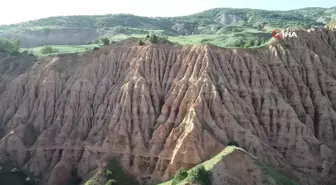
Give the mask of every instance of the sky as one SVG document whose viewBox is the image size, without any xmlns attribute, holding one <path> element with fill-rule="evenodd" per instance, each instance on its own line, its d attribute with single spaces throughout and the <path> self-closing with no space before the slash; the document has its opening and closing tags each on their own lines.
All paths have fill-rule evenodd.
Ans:
<svg viewBox="0 0 336 185">
<path fill-rule="evenodd" d="M 165 17 L 187 15 L 199 12 L 207 9 L 223 7 L 238 8 L 248 8 L 272 10 L 287 10 L 308 7 L 331 7 L 336 6 L 335 0 L 254 0 L 163 0 L 112 0 L 34 0 L 1 0 L 1 5 L 2 7 L 0 13 L 0 25 L 17 23 L 42 18 L 53 16 L 70 15 L 97 15 L 106 14 L 127 13 L 142 16 L 147 16 L 154 17 L 158 16 Z"/>
</svg>

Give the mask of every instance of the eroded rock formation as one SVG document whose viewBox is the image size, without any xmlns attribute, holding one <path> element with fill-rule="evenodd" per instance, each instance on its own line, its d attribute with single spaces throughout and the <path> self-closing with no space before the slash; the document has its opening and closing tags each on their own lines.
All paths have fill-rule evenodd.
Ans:
<svg viewBox="0 0 336 185">
<path fill-rule="evenodd" d="M 336 79 L 336 32 L 312 31 L 311 32 L 297 31 L 299 38 L 288 39 L 287 44 L 274 44 L 256 49 L 229 49 L 207 46 L 151 45 L 144 46 L 130 45 L 111 45 L 98 50 L 79 55 L 72 54 L 46 58 L 6 80 L 1 80 L 0 111 L 0 126 L 1 130 L 0 153 L 1 157 L 13 160 L 26 169 L 53 185 L 64 184 L 71 169 L 76 167 L 80 176 L 86 178 L 97 168 L 104 159 L 116 156 L 120 158 L 124 167 L 143 181 L 157 181 L 169 179 L 180 167 L 189 168 L 211 157 L 223 149 L 228 141 L 236 141 L 249 152 L 304 184 L 315 185 L 335 181 L 336 167 Z"/>
</svg>

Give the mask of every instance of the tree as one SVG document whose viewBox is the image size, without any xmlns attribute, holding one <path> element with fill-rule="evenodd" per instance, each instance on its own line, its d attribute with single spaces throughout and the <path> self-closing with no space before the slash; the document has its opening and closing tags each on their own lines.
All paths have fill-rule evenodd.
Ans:
<svg viewBox="0 0 336 185">
<path fill-rule="evenodd" d="M 195 183 L 199 183 L 201 185 L 211 185 L 211 172 L 210 172 L 206 170 L 205 169 L 203 165 L 201 166 L 199 166 L 191 170 L 190 175 L 191 181 Z"/>
<path fill-rule="evenodd" d="M 102 39 L 101 37 L 101 40 L 104 45 L 108 45 L 110 42 L 110 41 L 107 37 L 103 37 Z"/>
<path fill-rule="evenodd" d="M 229 146 L 233 146 L 240 147 L 238 143 L 239 142 L 234 141 L 230 141 L 230 143 L 229 141 L 227 145 Z"/>
</svg>

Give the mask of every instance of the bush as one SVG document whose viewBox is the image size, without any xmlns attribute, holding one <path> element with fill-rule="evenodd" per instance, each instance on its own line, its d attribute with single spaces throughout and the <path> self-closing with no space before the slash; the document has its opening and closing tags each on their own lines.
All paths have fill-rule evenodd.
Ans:
<svg viewBox="0 0 336 185">
<path fill-rule="evenodd" d="M 151 43 L 157 43 L 158 39 L 158 37 L 154 34 L 152 34 L 149 39 Z"/>
<path fill-rule="evenodd" d="M 142 45 L 146 44 L 141 40 L 139 40 L 138 45 L 142 46 Z"/>
<path fill-rule="evenodd" d="M 106 170 L 105 177 L 108 178 L 112 178 L 113 176 L 111 175 L 113 175 L 111 171 L 110 170 Z"/>
<path fill-rule="evenodd" d="M 45 46 L 39 51 L 43 54 L 48 54 L 55 53 L 59 52 L 59 50 L 50 46 Z"/>
<path fill-rule="evenodd" d="M 176 172 L 176 173 L 172 182 L 172 185 L 174 185 L 178 184 L 178 183 L 183 181 L 188 175 L 188 172 L 183 168 L 181 169 Z"/>
<path fill-rule="evenodd" d="M 233 146 L 240 147 L 238 143 L 238 142 L 235 141 L 231 141 L 226 144 L 229 146 Z"/>
<path fill-rule="evenodd" d="M 112 179 L 110 179 L 110 181 L 109 179 L 105 185 L 115 185 L 116 183 L 116 181 Z"/>
<path fill-rule="evenodd" d="M 211 185 L 211 172 L 205 170 L 204 166 L 199 166 L 190 171 L 190 178 L 193 183 L 199 183 L 201 185 Z"/>
<path fill-rule="evenodd" d="M 101 38 L 102 43 L 105 45 L 106 45 L 110 44 L 110 40 L 106 37 L 102 37 L 104 38 Z"/>
<path fill-rule="evenodd" d="M 93 51 L 99 50 L 101 48 L 97 47 L 95 47 L 94 46 Z"/>
<path fill-rule="evenodd" d="M 0 39 L 0 50 L 10 52 L 17 52 L 19 49 L 19 43 L 18 41 L 14 42 L 11 41 L 7 39 L 1 38 Z"/>
</svg>

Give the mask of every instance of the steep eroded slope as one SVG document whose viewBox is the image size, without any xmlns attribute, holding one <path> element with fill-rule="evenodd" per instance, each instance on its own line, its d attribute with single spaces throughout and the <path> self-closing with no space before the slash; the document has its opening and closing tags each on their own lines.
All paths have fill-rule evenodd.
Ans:
<svg viewBox="0 0 336 185">
<path fill-rule="evenodd" d="M 119 157 L 124 167 L 142 181 L 154 181 L 167 180 L 181 167 L 189 168 L 211 157 L 221 151 L 228 141 L 236 141 L 247 151 L 304 184 L 322 184 L 335 181 L 336 167 L 336 121 L 336 89 L 335 85 L 336 61 L 335 50 L 336 34 L 332 32 L 311 31 L 299 33 L 299 40 L 288 40 L 289 45 L 272 44 L 263 48 L 246 50 L 242 49 L 228 49 L 211 46 L 191 46 L 155 45 L 143 46 L 111 45 L 97 51 L 89 52 L 82 55 L 63 55 L 44 59 L 35 64 L 31 69 L 8 81 L 1 81 L 1 86 L 5 87 L 0 96 L 0 127 L 4 133 L 0 143 L 0 156 L 15 161 L 24 168 L 30 170 L 37 176 L 42 176 L 48 184 L 65 184 L 72 169 L 78 169 L 78 175 L 86 179 L 106 158 Z"/>
</svg>

